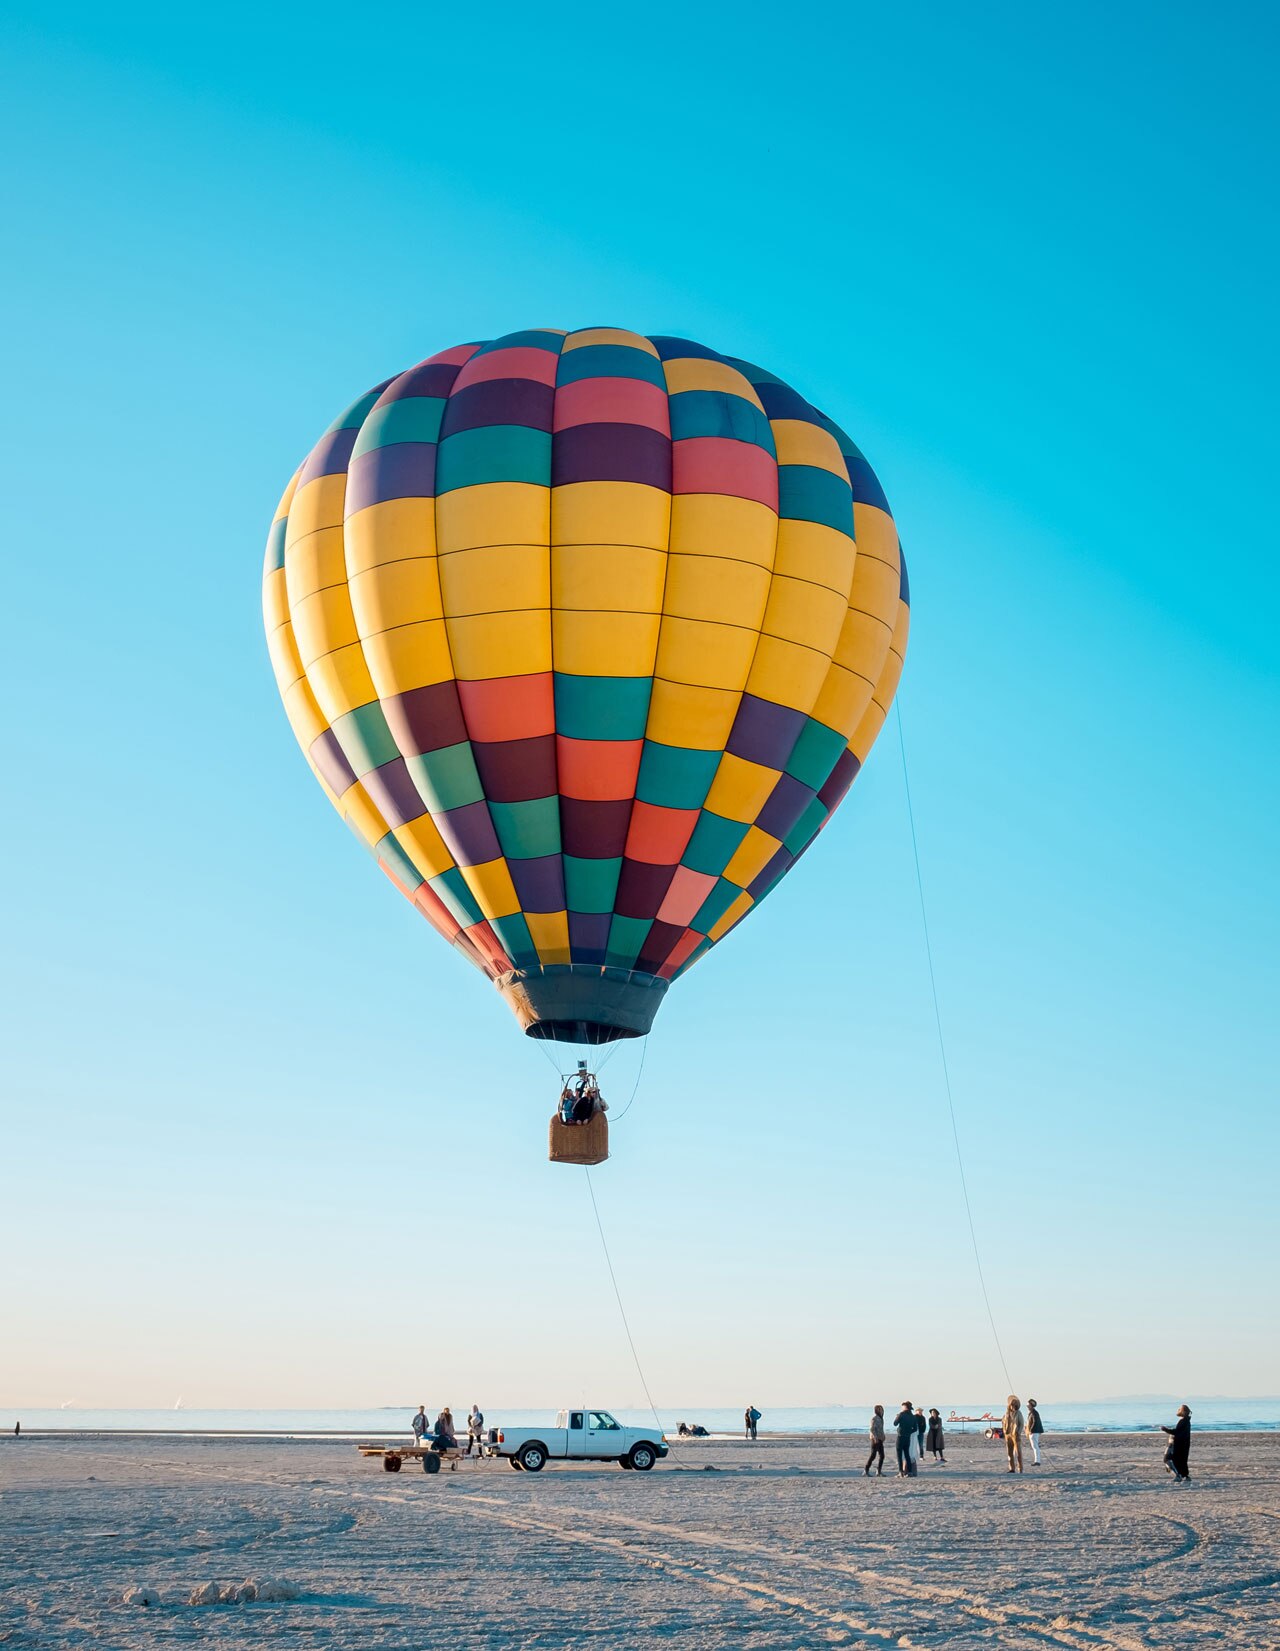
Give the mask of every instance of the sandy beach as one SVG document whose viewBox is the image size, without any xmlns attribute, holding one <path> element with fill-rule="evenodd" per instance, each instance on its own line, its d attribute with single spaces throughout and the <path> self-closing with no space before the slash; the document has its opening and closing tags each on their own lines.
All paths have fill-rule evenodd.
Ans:
<svg viewBox="0 0 1280 1651">
<path fill-rule="evenodd" d="M 999 1443 L 952 1433 L 946 1467 L 927 1466 L 915 1482 L 862 1478 L 863 1441 L 835 1435 L 673 1443 L 671 1459 L 647 1476 L 596 1465 L 552 1466 L 535 1478 L 493 1462 L 428 1477 L 411 1468 L 391 1477 L 345 1442 L 90 1436 L 0 1441 L 0 1645 L 142 1647 L 178 1642 L 228 1648 L 286 1643 L 336 1647 L 631 1647 L 653 1641 L 742 1650 L 828 1646 L 1058 1647 L 1065 1651 L 1164 1651 L 1185 1646 L 1280 1647 L 1280 1434 L 1197 1436 L 1191 1486 L 1177 1489 L 1163 1471 L 1157 1436 L 1050 1435 L 1044 1467 L 1010 1479 Z M 196 1589 L 272 1578 L 297 1599 L 190 1605 Z M 123 1603 L 130 1587 L 150 1589 L 156 1604 Z"/>
</svg>

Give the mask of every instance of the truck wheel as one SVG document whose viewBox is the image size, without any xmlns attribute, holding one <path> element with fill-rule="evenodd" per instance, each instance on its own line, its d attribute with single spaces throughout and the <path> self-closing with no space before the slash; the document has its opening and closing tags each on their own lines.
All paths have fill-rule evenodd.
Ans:
<svg viewBox="0 0 1280 1651">
<path fill-rule="evenodd" d="M 429 1452 L 422 1457 L 422 1467 L 425 1474 L 438 1474 L 440 1470 L 440 1456 L 434 1452 Z"/>
<path fill-rule="evenodd" d="M 401 1468 L 401 1459 L 398 1455 L 392 1454 L 386 1454 L 383 1459 L 383 1463 L 384 1471 L 391 1473 L 398 1473 Z"/>
<path fill-rule="evenodd" d="M 547 1454 L 546 1447 L 539 1442 L 529 1442 L 520 1447 L 516 1459 L 521 1467 L 526 1471 L 535 1473 L 541 1471 L 547 1461 Z"/>
<path fill-rule="evenodd" d="M 655 1448 L 647 1442 L 642 1442 L 635 1445 L 630 1452 L 629 1461 L 631 1467 L 638 1471 L 648 1471 L 652 1469 L 657 1458 Z"/>
<path fill-rule="evenodd" d="M 630 1459 L 626 1456 L 619 1458 L 619 1466 L 625 1470 L 631 1470 L 633 1465 Z"/>
</svg>

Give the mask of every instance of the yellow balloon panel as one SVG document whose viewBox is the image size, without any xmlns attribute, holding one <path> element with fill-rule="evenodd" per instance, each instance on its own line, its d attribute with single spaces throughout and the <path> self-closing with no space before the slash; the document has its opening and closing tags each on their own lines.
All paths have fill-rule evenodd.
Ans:
<svg viewBox="0 0 1280 1651">
<path fill-rule="evenodd" d="M 415 557 L 430 557 L 436 555 L 435 503 L 433 499 L 408 498 L 390 500 L 370 505 L 347 516 L 343 529 L 348 576 L 353 576 L 371 567 Z"/>
</svg>

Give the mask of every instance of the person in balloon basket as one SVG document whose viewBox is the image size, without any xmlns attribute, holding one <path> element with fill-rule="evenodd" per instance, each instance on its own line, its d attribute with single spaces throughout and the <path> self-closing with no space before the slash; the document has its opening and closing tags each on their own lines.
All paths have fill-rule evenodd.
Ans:
<svg viewBox="0 0 1280 1651">
<path fill-rule="evenodd" d="M 573 1109 L 573 1122 L 586 1123 L 599 1112 L 606 1108 L 595 1077 L 588 1074 L 584 1081 L 580 1081 Z"/>
<path fill-rule="evenodd" d="M 744 1418 L 745 1438 L 754 1441 L 757 1437 L 757 1426 L 762 1414 L 752 1404 L 745 1409 Z"/>
<path fill-rule="evenodd" d="M 468 1440 L 465 1455 L 470 1458 L 474 1446 L 477 1456 L 483 1456 L 482 1441 L 484 1425 L 484 1417 L 477 1404 L 473 1402 L 467 1421 L 467 1428 Z"/>
<path fill-rule="evenodd" d="M 1023 1472 L 1022 1443 L 1022 1436 L 1025 1430 L 1025 1422 L 1019 1398 L 1014 1395 L 1009 1395 L 1002 1423 L 1002 1434 L 1006 1447 L 1008 1459 L 1008 1470 L 1010 1474 Z"/>
<path fill-rule="evenodd" d="M 912 1459 L 911 1446 L 916 1436 L 916 1417 L 910 1401 L 903 1401 L 901 1409 L 893 1423 L 896 1435 L 896 1452 L 899 1477 L 912 1477 L 916 1475 L 916 1466 Z"/>
<path fill-rule="evenodd" d="M 1041 1437 L 1044 1431 L 1043 1423 L 1035 1399 L 1029 1399 L 1025 1423 L 1027 1438 L 1032 1451 L 1033 1465 L 1041 1466 Z"/>
<path fill-rule="evenodd" d="M 868 1430 L 871 1448 L 864 1470 L 864 1476 L 870 1476 L 872 1463 L 878 1461 L 877 1476 L 883 1476 L 885 1428 L 883 1405 L 877 1404 L 874 1408 Z"/>
<path fill-rule="evenodd" d="M 1183 1403 L 1176 1413 L 1178 1419 L 1173 1427 L 1162 1424 L 1161 1431 L 1171 1437 L 1164 1458 L 1167 1470 L 1175 1474 L 1175 1481 L 1180 1484 L 1188 1483 L 1190 1478 L 1189 1467 L 1189 1454 L 1191 1438 L 1191 1410 Z"/>
<path fill-rule="evenodd" d="M 586 1123 L 597 1113 L 607 1109 L 602 1097 L 595 1077 L 581 1067 L 578 1074 L 563 1086 L 559 1107 L 561 1121 L 566 1124 Z"/>
</svg>

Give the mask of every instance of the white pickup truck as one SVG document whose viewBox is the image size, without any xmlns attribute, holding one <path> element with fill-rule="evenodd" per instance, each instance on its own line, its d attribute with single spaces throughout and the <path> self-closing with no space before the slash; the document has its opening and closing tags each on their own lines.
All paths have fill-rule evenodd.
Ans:
<svg viewBox="0 0 1280 1651">
<path fill-rule="evenodd" d="M 646 1472 L 668 1454 L 669 1446 L 661 1430 L 623 1427 L 605 1410 L 579 1408 L 559 1411 L 554 1427 L 529 1428 L 491 1427 L 485 1449 L 488 1455 L 506 1458 L 513 1468 L 538 1473 L 551 1459 L 617 1461 L 622 1468 Z"/>
</svg>

